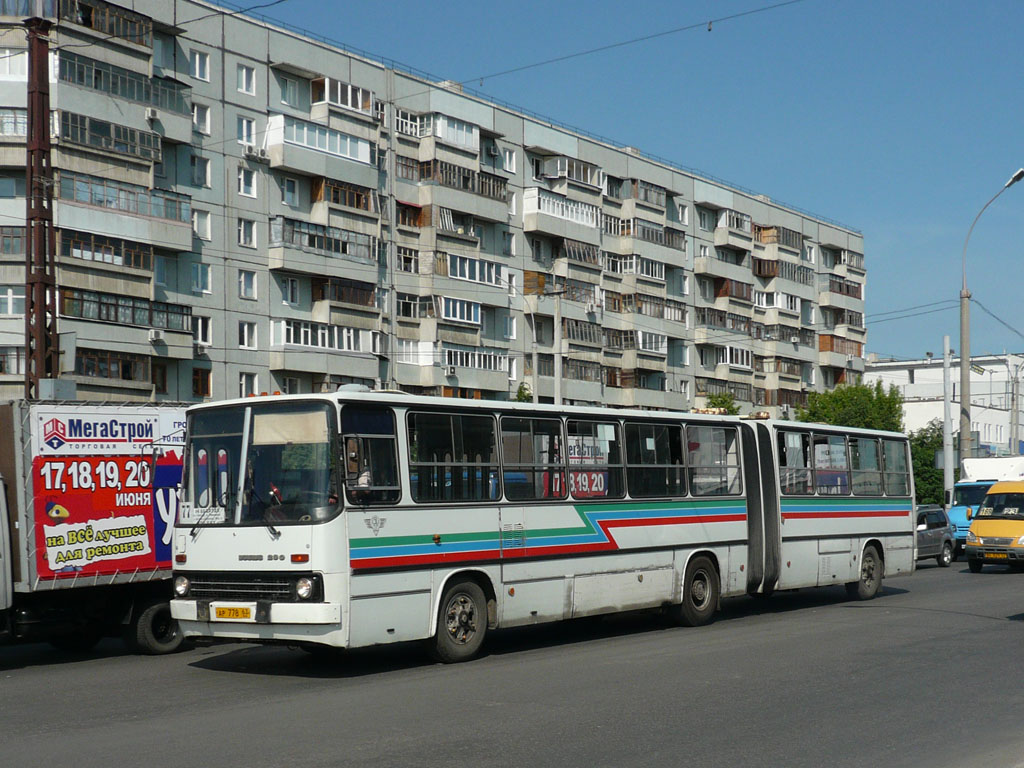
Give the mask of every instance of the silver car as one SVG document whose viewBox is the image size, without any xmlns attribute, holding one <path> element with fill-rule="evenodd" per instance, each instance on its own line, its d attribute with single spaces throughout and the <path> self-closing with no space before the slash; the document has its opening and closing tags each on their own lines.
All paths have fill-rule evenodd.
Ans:
<svg viewBox="0 0 1024 768">
<path fill-rule="evenodd" d="M 919 560 L 934 557 L 939 566 L 948 567 L 954 559 L 955 545 L 954 535 L 948 518 L 943 508 L 938 505 L 919 505 L 917 509 L 917 556 Z"/>
</svg>

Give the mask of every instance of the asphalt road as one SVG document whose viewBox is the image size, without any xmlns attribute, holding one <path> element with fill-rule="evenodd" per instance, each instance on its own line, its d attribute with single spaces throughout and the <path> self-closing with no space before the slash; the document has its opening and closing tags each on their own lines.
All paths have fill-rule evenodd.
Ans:
<svg viewBox="0 0 1024 768">
<path fill-rule="evenodd" d="M 766 601 L 743 598 L 726 601 L 714 625 L 697 629 L 672 628 L 657 616 L 642 614 L 493 633 L 482 659 L 448 667 L 426 662 L 417 645 L 372 649 L 321 660 L 288 648 L 224 645 L 201 647 L 168 657 L 130 657 L 111 639 L 87 657 L 62 654 L 40 645 L 0 648 L 0 753 L 4 766 L 247 766 L 860 766 L 1024 766 L 1024 575 L 990 567 L 971 575 L 962 559 L 947 570 L 925 563 L 913 576 L 886 581 L 883 594 L 869 603 L 848 602 L 841 587 L 778 594 Z"/>
</svg>

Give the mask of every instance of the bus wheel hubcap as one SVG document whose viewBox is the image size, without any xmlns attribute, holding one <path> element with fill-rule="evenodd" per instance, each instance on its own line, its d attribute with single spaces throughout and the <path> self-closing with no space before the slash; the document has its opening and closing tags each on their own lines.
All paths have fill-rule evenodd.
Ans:
<svg viewBox="0 0 1024 768">
<path fill-rule="evenodd" d="M 465 593 L 453 597 L 447 606 L 446 615 L 446 626 L 449 634 L 454 641 L 460 644 L 465 644 L 471 640 L 476 631 L 474 606 L 472 601 Z"/>
<path fill-rule="evenodd" d="M 699 608 L 703 608 L 708 598 L 708 584 L 706 579 L 706 575 L 701 572 L 694 575 L 690 591 L 691 599 L 695 606 Z"/>
</svg>

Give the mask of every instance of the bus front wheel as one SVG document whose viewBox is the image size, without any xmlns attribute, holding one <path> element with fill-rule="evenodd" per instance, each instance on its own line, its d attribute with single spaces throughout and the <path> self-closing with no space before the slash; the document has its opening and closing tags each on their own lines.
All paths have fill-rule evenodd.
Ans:
<svg viewBox="0 0 1024 768">
<path fill-rule="evenodd" d="M 848 596 L 860 600 L 868 600 L 874 598 L 880 589 L 883 572 L 883 564 L 877 548 L 873 545 L 868 545 L 863 551 L 861 559 L 860 577 L 858 581 L 845 584 Z"/>
<path fill-rule="evenodd" d="M 477 654 L 483 642 L 487 629 L 488 616 L 486 599 L 480 586 L 472 581 L 459 581 L 448 586 L 442 597 L 434 637 L 430 639 L 428 649 L 434 660 L 444 663 L 454 663 L 469 660 Z"/>
<path fill-rule="evenodd" d="M 695 627 L 709 623 L 713 618 L 718 605 L 720 585 L 718 573 L 712 561 L 707 556 L 697 556 L 692 559 L 687 567 L 683 588 L 682 602 L 674 607 L 673 614 L 677 622 L 685 626 Z"/>
</svg>

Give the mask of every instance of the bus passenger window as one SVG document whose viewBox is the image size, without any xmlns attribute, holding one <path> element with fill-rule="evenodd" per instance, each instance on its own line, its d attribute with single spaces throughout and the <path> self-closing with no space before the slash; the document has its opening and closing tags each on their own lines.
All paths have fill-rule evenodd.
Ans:
<svg viewBox="0 0 1024 768">
<path fill-rule="evenodd" d="M 810 458 L 810 434 L 803 432 L 780 430 L 778 434 L 778 453 L 780 486 L 782 494 L 791 495 L 813 495 L 812 473 Z"/>
<path fill-rule="evenodd" d="M 413 500 L 419 502 L 496 500 L 500 495 L 499 476 L 495 422 L 491 416 L 463 414 L 410 412 L 408 416 L 408 430 L 411 483 Z"/>
<path fill-rule="evenodd" d="M 626 423 L 625 428 L 625 438 L 627 458 L 627 482 L 630 496 L 638 498 L 646 497 L 684 496 L 686 492 L 685 469 L 683 462 L 682 428 L 677 425 L 650 423 Z"/>
<path fill-rule="evenodd" d="M 910 488 L 907 455 L 907 446 L 905 442 L 890 440 L 883 440 L 884 474 L 884 485 L 886 494 L 892 496 L 909 496 Z"/>
<path fill-rule="evenodd" d="M 355 505 L 396 503 L 400 497 L 400 487 L 397 462 L 395 421 L 393 411 L 389 408 L 352 405 L 346 405 L 342 410 L 342 431 L 345 449 L 346 493 L 349 503 Z"/>
<path fill-rule="evenodd" d="M 849 441 L 853 491 L 854 495 L 878 496 L 882 495 L 882 478 L 879 461 L 879 449 L 877 439 L 851 437 Z"/>
<path fill-rule="evenodd" d="M 688 454 L 689 488 L 694 496 L 735 495 L 742 492 L 740 473 L 737 430 L 732 427 L 703 426 L 691 424 L 686 426 L 686 434 Z"/>
<path fill-rule="evenodd" d="M 567 448 L 569 468 L 569 490 L 574 498 L 620 498 L 623 494 L 622 461 L 618 423 L 582 421 L 568 421 L 567 426 Z"/>
<path fill-rule="evenodd" d="M 818 494 L 837 495 L 846 495 L 850 493 L 850 480 L 846 441 L 845 435 L 831 435 L 816 433 L 813 437 L 813 448 L 816 490 Z"/>
<path fill-rule="evenodd" d="M 502 417 L 501 422 L 502 453 L 504 468 L 503 482 L 506 496 L 509 500 L 549 500 L 566 499 L 567 495 L 561 424 L 560 419 L 540 418 Z"/>
</svg>

